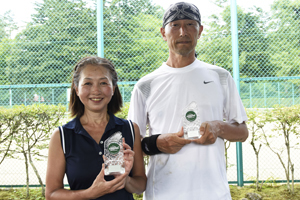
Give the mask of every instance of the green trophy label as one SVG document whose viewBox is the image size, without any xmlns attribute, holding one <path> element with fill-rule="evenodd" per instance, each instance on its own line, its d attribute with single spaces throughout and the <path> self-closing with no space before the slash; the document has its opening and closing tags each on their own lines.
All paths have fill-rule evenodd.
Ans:
<svg viewBox="0 0 300 200">
<path fill-rule="evenodd" d="M 111 143 L 108 148 L 109 152 L 109 153 L 114 154 L 115 154 L 119 153 L 120 149 L 120 146 L 116 143 Z"/>
<path fill-rule="evenodd" d="M 192 122 L 196 120 L 197 116 L 195 112 L 193 111 L 188 111 L 186 114 L 186 119 L 190 122 Z"/>
<path fill-rule="evenodd" d="M 109 175 L 125 174 L 124 161 L 123 147 L 122 140 L 122 133 L 119 131 L 112 135 L 104 141 L 104 160 L 105 166 L 104 173 L 106 176 Z"/>
</svg>

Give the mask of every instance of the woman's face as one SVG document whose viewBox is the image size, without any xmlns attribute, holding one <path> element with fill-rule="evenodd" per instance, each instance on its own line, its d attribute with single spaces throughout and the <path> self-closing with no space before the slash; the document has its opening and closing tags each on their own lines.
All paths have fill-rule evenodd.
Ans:
<svg viewBox="0 0 300 200">
<path fill-rule="evenodd" d="M 76 89 L 76 93 L 79 98 L 85 107 L 85 112 L 107 112 L 107 106 L 113 96 L 115 87 L 113 86 L 111 76 L 109 72 L 105 67 L 97 65 L 92 65 L 88 64 L 90 65 L 86 65 L 80 73 L 80 77 L 78 85 Z"/>
</svg>

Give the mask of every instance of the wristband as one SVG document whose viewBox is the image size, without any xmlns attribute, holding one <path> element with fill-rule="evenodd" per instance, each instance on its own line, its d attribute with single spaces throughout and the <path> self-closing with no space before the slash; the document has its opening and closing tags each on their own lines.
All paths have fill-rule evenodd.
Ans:
<svg viewBox="0 0 300 200">
<path fill-rule="evenodd" d="M 157 142 L 157 137 L 161 134 L 156 134 L 158 135 L 154 135 L 144 138 L 143 139 L 141 143 L 143 152 L 148 155 L 153 155 L 157 154 L 162 153 L 157 147 L 156 140 Z"/>
</svg>

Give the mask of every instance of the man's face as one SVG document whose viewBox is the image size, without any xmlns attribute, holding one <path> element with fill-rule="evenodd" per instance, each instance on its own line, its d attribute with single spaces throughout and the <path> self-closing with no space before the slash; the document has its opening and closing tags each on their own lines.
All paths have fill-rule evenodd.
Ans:
<svg viewBox="0 0 300 200">
<path fill-rule="evenodd" d="M 197 43 L 197 41 L 200 37 L 201 33 L 203 29 L 203 26 L 199 26 L 198 22 L 194 20 L 191 20 L 185 19 L 183 20 L 178 20 L 171 22 L 164 27 L 166 28 L 161 28 L 161 33 L 163 37 L 164 40 L 167 41 L 169 49 L 173 53 L 185 56 L 189 55 L 190 53 L 194 53 L 195 48 Z"/>
</svg>

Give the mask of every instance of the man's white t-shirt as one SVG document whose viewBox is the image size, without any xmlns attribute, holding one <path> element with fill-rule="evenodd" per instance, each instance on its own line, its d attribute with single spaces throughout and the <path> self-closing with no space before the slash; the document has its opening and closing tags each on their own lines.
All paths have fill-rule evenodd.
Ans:
<svg viewBox="0 0 300 200">
<path fill-rule="evenodd" d="M 229 72 L 222 68 L 205 63 L 196 59 L 192 64 L 182 68 L 174 68 L 167 66 L 165 62 L 160 68 L 140 79 L 135 86 L 132 94 L 128 117 L 139 126 L 142 138 L 146 136 L 146 126 L 148 125 L 150 135 L 169 133 L 175 133 L 181 130 L 183 111 L 193 100 L 197 103 L 199 116 L 201 122 L 217 120 L 226 121 L 232 123 L 236 122 L 241 123 L 247 120 L 247 116 L 234 82 Z M 166 154 L 162 153 L 150 157 L 150 161 L 147 170 L 147 175 L 148 179 L 144 199 L 149 200 L 178 200 L 227 200 L 231 199 L 226 173 L 224 150 L 224 142 L 222 138 L 217 138 L 216 143 L 209 145 L 201 145 L 193 143 L 186 145 L 178 152 L 174 154 Z"/>
</svg>

